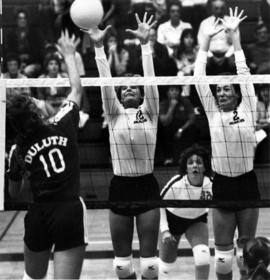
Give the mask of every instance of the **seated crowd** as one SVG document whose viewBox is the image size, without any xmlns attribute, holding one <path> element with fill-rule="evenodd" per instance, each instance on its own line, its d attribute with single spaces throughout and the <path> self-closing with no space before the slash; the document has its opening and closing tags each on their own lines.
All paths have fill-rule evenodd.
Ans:
<svg viewBox="0 0 270 280">
<path fill-rule="evenodd" d="M 203 39 L 205 31 L 218 18 L 227 18 L 226 0 L 204 0 L 200 1 L 170 0 L 125 1 L 107 0 L 101 0 L 104 8 L 104 16 L 100 25 L 100 29 L 112 24 L 112 30 L 105 40 L 105 50 L 113 76 L 128 76 L 132 73 L 142 75 L 141 52 L 137 41 L 124 31 L 128 27 L 133 24 L 131 17 L 135 12 L 141 15 L 145 12 L 154 16 L 157 23 L 150 31 L 150 43 L 153 55 L 156 76 L 188 76 L 193 75 L 195 61 L 200 43 Z M 66 29 L 77 38 L 76 61 L 80 76 L 96 76 L 97 71 L 95 64 L 89 62 L 89 56 L 94 58 L 94 47 L 87 36 L 76 27 L 69 16 L 69 8 L 74 0 L 40 0 L 38 6 L 39 16 L 43 19 L 38 29 L 32 27 L 27 10 L 17 10 L 15 27 L 4 31 L 4 61 L 5 69 L 4 78 L 62 78 L 67 77 L 65 62 L 57 50 L 56 42 L 60 35 L 61 31 Z M 194 86 L 159 86 L 160 110 L 158 140 L 164 164 L 175 164 L 182 150 L 194 143 L 206 144 L 209 149 L 209 135 L 207 119 Z M 245 52 L 249 66 L 253 74 L 270 74 L 269 58 L 270 52 L 269 31 L 265 17 L 259 17 L 257 23 L 253 43 L 245 46 Z M 208 75 L 216 75 L 227 72 L 235 72 L 234 59 L 234 48 L 225 31 L 218 33 L 210 43 L 206 70 Z M 35 89 L 31 88 L 18 89 L 14 88 L 8 89 L 7 93 L 11 94 L 23 91 L 37 98 L 45 101 L 54 113 L 68 94 L 68 88 L 51 87 Z M 256 89 L 258 98 L 257 119 L 257 129 L 263 129 L 269 135 L 270 113 L 270 90 L 269 85 L 258 85 Z M 80 128 L 85 125 L 91 114 L 90 106 L 101 106 L 89 103 L 88 91 L 85 87 L 82 108 L 80 114 Z M 268 162 L 265 151 L 269 145 L 269 136 L 259 146 L 257 162 Z"/>
</svg>

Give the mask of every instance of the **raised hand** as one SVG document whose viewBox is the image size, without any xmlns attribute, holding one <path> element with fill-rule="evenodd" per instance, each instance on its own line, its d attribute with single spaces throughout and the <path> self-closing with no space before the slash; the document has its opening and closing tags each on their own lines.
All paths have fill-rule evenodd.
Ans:
<svg viewBox="0 0 270 280">
<path fill-rule="evenodd" d="M 133 35 L 137 38 L 139 39 L 141 44 L 146 44 L 149 40 L 149 36 L 150 30 L 156 23 L 156 21 L 153 22 L 153 15 L 147 20 L 147 13 L 145 13 L 143 19 L 143 21 L 140 20 L 138 14 L 135 14 L 135 17 L 138 24 L 138 28 L 136 30 L 126 29 L 126 33 L 127 32 Z"/>
<path fill-rule="evenodd" d="M 107 26 L 106 27 L 104 30 L 99 29 L 98 27 L 87 30 L 85 30 L 81 29 L 81 30 L 89 35 L 90 39 L 94 44 L 96 47 L 100 47 L 103 46 L 103 41 L 107 33 L 111 28 L 111 25 Z"/>
<path fill-rule="evenodd" d="M 65 57 L 69 55 L 75 55 L 75 52 L 77 47 L 80 42 L 80 41 L 79 37 L 77 40 L 74 35 L 74 33 L 70 38 L 68 31 L 66 30 L 62 32 L 61 31 L 61 36 L 58 41 L 58 43 L 56 46 L 59 52 Z"/>
<path fill-rule="evenodd" d="M 222 19 L 218 18 L 213 25 L 208 28 L 206 32 L 207 32 L 206 35 L 207 36 L 210 38 L 214 37 L 215 35 L 224 30 L 224 27 L 219 24 L 221 20 Z"/>
<path fill-rule="evenodd" d="M 234 10 L 234 12 L 230 6 L 229 11 L 229 18 L 223 19 L 221 19 L 222 22 L 226 31 L 230 32 L 232 31 L 236 31 L 239 27 L 240 23 L 246 18 L 248 17 L 246 16 L 242 16 L 244 12 L 244 10 L 240 10 L 242 11 L 238 14 L 238 8 L 237 6 Z"/>
</svg>

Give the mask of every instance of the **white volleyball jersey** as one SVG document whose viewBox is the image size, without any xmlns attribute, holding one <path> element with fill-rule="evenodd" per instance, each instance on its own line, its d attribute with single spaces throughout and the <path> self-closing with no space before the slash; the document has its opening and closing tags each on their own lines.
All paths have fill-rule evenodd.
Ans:
<svg viewBox="0 0 270 280">
<path fill-rule="evenodd" d="M 144 86 L 144 100 L 142 105 L 138 109 L 132 108 L 125 109 L 118 99 L 114 87 L 104 86 L 101 89 L 104 114 L 109 125 L 110 145 L 113 169 L 114 174 L 120 176 L 139 176 L 152 173 L 154 166 L 154 158 L 156 142 L 159 107 L 159 99 L 157 86 Z M 152 56 L 150 45 L 142 45 L 142 57 L 144 76 L 155 76 Z M 111 77 L 110 69 L 105 55 L 104 48 L 96 48 L 96 60 L 100 77 Z"/>
<path fill-rule="evenodd" d="M 182 177 L 180 175 L 176 175 L 168 182 L 161 192 L 161 197 L 165 200 L 212 200 L 212 182 L 208 177 L 204 177 L 202 186 L 194 186 L 190 184 L 186 175 Z M 166 209 L 173 214 L 182 218 L 190 219 L 194 219 L 208 212 L 208 208 L 177 208 L 169 207 Z M 161 209 L 161 217 L 160 226 L 161 232 L 168 230 L 168 224 L 165 209 Z"/>
<path fill-rule="evenodd" d="M 252 170 L 253 168 L 253 162 L 257 143 L 255 134 L 256 116 L 256 107 L 257 99 L 255 95 L 254 87 L 252 83 L 240 84 L 242 99 L 240 104 L 234 111 L 228 112 L 224 112 L 219 109 L 209 86 L 210 85 L 195 85 L 207 116 L 210 130 L 212 151 L 212 167 L 214 171 L 222 175 L 230 177 L 236 177 Z M 243 75 L 250 76 L 250 71 L 246 64 L 245 57 L 243 51 L 235 51 L 235 60 L 238 75 Z M 205 52 L 200 50 L 196 59 L 194 75 L 206 75 L 206 70 L 207 52 Z"/>
</svg>

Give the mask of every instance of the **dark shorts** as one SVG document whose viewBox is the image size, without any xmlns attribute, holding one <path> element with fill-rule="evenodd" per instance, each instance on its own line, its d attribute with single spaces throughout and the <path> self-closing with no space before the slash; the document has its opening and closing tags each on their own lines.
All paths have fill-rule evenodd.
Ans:
<svg viewBox="0 0 270 280">
<path fill-rule="evenodd" d="M 213 180 L 212 190 L 213 194 L 213 199 L 221 201 L 239 201 L 256 200 L 260 200 L 260 195 L 258 185 L 257 176 L 253 170 L 237 177 L 229 177 L 221 175 L 216 173 Z M 243 209 L 246 207 L 238 207 L 231 210 Z"/>
<path fill-rule="evenodd" d="M 160 192 L 158 183 L 156 179 L 153 174 L 149 174 L 144 176 L 132 177 L 114 176 L 111 181 L 109 192 L 109 200 L 116 202 L 123 202 L 142 201 L 151 204 L 151 201 L 156 201 L 160 200 Z M 155 209 L 156 207 L 150 205 L 141 207 L 142 206 L 134 207 L 123 207 L 122 208 L 120 204 L 119 207 L 115 207 L 111 208 L 113 212 L 120 215 L 131 216 L 136 216 L 152 209 Z"/>
<path fill-rule="evenodd" d="M 181 235 L 186 232 L 189 227 L 197 223 L 203 222 L 201 223 L 207 223 L 207 220 L 208 214 L 206 213 L 194 219 L 188 219 L 177 216 L 171 213 L 170 211 L 166 210 L 168 224 L 169 226 L 170 233 L 174 235 Z"/>
<path fill-rule="evenodd" d="M 49 203 L 35 203 L 31 206 L 24 219 L 25 229 L 24 241 L 26 245 L 31 251 L 38 252 L 50 249 L 55 244 L 55 251 L 62 251 L 87 244 L 86 233 L 86 209 L 83 203 L 80 199 L 70 201 Z"/>
</svg>

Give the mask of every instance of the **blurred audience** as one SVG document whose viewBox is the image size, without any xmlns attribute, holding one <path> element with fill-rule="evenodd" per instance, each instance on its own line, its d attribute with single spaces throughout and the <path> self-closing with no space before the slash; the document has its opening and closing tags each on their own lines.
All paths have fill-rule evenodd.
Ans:
<svg viewBox="0 0 270 280">
<path fill-rule="evenodd" d="M 115 23 L 114 19 L 116 8 L 115 0 L 101 0 L 104 12 L 104 15 L 102 20 L 100 24 L 99 23 L 100 28 L 105 28 L 105 26 L 110 25 L 112 25 L 112 27 Z"/>
<path fill-rule="evenodd" d="M 6 59 L 6 66 L 7 72 L 3 74 L 3 78 L 10 79 L 21 79 L 28 78 L 20 72 L 20 60 L 18 55 L 13 53 L 8 53 Z M 7 95 L 12 94 L 20 94 L 24 92 L 25 93 L 31 95 L 31 92 L 29 87 L 25 87 L 23 88 L 7 88 L 6 91 Z"/>
<path fill-rule="evenodd" d="M 261 84 L 259 87 L 258 95 L 257 110 L 257 125 L 258 129 L 264 128 L 269 126 L 270 124 L 270 85 L 268 84 Z"/>
<path fill-rule="evenodd" d="M 270 74 L 270 47 L 269 34 L 267 28 L 267 27 L 263 22 L 259 22 L 256 28 L 255 41 L 254 43 L 249 45 L 247 48 L 247 57 L 250 63 L 249 64 L 250 68 L 253 73 L 260 74 Z"/>
<path fill-rule="evenodd" d="M 167 99 L 160 102 L 160 114 L 159 118 L 161 125 L 161 133 L 162 141 L 164 149 L 165 157 L 164 165 L 176 164 L 179 157 L 182 151 L 196 142 L 198 134 L 199 133 L 194 124 L 195 115 L 194 110 L 191 103 L 188 99 L 181 96 L 181 90 L 182 90 L 180 86 L 169 86 L 167 93 Z"/>
<path fill-rule="evenodd" d="M 268 29 L 268 32 L 270 32 L 270 0 L 260 0 L 260 13 L 262 21 L 264 22 Z"/>
<path fill-rule="evenodd" d="M 170 56 L 172 56 L 174 51 L 179 45 L 181 35 L 184 29 L 188 28 L 192 28 L 191 24 L 186 22 L 181 21 L 181 3 L 178 1 L 174 1 L 169 4 L 168 8 L 170 19 L 166 22 L 162 24 L 160 24 L 157 31 L 158 35 L 157 38 L 158 42 L 166 46 L 168 50 Z"/>
<path fill-rule="evenodd" d="M 68 92 L 68 88 L 60 87 L 56 87 L 50 86 L 52 87 L 44 88 L 38 88 L 37 93 L 38 100 L 39 99 L 47 101 L 57 112 L 58 109 L 62 104 L 66 97 Z M 62 72 L 61 69 L 61 59 L 58 53 L 48 53 L 45 58 L 44 61 L 44 74 L 40 75 L 39 78 L 67 78 L 68 76 L 67 74 Z"/>
<path fill-rule="evenodd" d="M 82 39 L 83 35 L 81 31 L 73 22 L 70 15 L 69 10 L 73 0 L 53 0 L 53 6 L 56 16 L 54 24 L 55 34 L 55 41 L 56 39 L 57 41 L 60 36 L 62 31 L 67 29 L 69 32 L 69 34 L 74 34 L 76 38 L 78 38 Z"/>
<path fill-rule="evenodd" d="M 258 88 L 258 94 L 257 111 L 257 115 L 256 124 L 257 122 L 256 130 L 258 130 L 262 129 L 266 132 L 267 137 L 262 140 L 258 145 L 256 151 L 255 162 L 258 163 L 268 163 L 270 160 L 270 153 L 269 155 L 270 149 L 270 85 L 268 84 L 261 84 Z"/>
<path fill-rule="evenodd" d="M 175 60 L 178 70 L 177 76 L 186 76 L 193 75 L 194 65 L 198 50 L 195 40 L 194 33 L 192 29 L 186 29 L 181 33 L 180 43 L 179 47 L 176 48 L 173 57 Z"/>
<path fill-rule="evenodd" d="M 112 31 L 110 32 L 109 32 L 105 39 L 105 51 L 107 55 L 109 64 L 111 69 L 112 76 L 123 76 L 127 71 L 128 64 L 129 60 L 129 53 L 127 49 L 124 45 L 122 41 L 118 38 L 116 32 Z"/>
<path fill-rule="evenodd" d="M 56 38 L 55 37 L 54 23 L 55 21 L 56 15 L 54 11 L 52 0 L 39 0 L 38 8 L 39 16 L 42 20 L 42 25 L 41 23 L 40 28 L 42 32 L 43 40 L 45 44 L 50 44 L 54 43 Z"/>
<path fill-rule="evenodd" d="M 233 55 L 234 51 L 231 40 L 226 32 L 223 30 L 211 38 L 208 55 L 208 59 L 207 66 L 206 70 L 208 75 L 216 75 L 220 73 L 227 72 L 235 72 L 234 61 Z M 208 30 L 212 27 L 214 23 L 218 18 L 223 18 L 225 19 L 229 17 L 225 14 L 226 10 L 226 0 L 210 0 L 210 3 L 212 15 L 208 17 L 202 21 L 199 27 L 198 33 L 197 37 L 199 46 L 203 41 L 203 39 L 206 35 Z M 219 21 L 219 24 L 222 25 L 222 21 Z"/>
<path fill-rule="evenodd" d="M 26 10 L 21 9 L 16 12 L 16 27 L 10 30 L 5 36 L 5 41 L 4 50 L 6 54 L 12 52 L 18 54 L 21 60 L 28 61 L 27 67 L 25 67 L 24 72 L 29 76 L 33 77 L 37 76 L 40 70 L 41 63 L 42 59 L 41 52 L 42 46 L 43 44 L 41 39 L 40 32 L 36 29 L 30 26 L 28 16 Z"/>
</svg>

